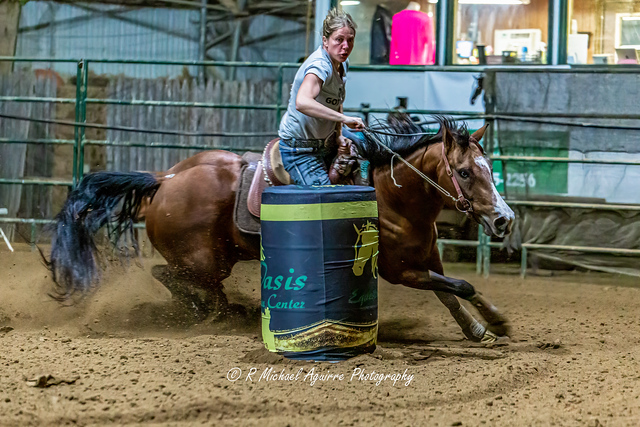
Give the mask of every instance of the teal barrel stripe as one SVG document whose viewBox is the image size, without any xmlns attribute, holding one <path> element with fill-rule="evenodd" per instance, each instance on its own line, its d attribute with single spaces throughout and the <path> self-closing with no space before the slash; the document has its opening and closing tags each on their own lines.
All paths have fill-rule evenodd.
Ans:
<svg viewBox="0 0 640 427">
<path fill-rule="evenodd" d="M 362 201 L 329 203 L 307 204 L 261 204 L 261 221 L 314 221 L 378 217 L 377 201 L 373 201 Z"/>
</svg>

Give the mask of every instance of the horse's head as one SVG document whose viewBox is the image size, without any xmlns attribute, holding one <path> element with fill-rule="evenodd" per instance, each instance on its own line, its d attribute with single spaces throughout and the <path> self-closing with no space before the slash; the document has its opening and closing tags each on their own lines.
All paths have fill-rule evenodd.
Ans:
<svg viewBox="0 0 640 427">
<path fill-rule="evenodd" d="M 383 125 L 371 132 L 365 132 L 365 141 L 357 141 L 358 148 L 371 163 L 372 167 L 384 176 L 390 175 L 393 185 L 397 185 L 393 166 L 396 155 L 412 160 L 414 167 L 418 167 L 424 175 L 437 180 L 437 184 L 442 187 L 456 199 L 453 200 L 443 194 L 443 199 L 448 207 L 465 211 L 479 223 L 483 225 L 486 234 L 502 237 L 510 232 L 515 216 L 513 212 L 499 194 L 493 182 L 491 163 L 485 154 L 479 143 L 484 134 L 486 126 L 470 135 L 465 124 L 456 125 L 454 121 L 441 116 L 434 117 L 440 122 L 440 131 L 435 135 L 428 134 L 405 113 L 393 113 L 388 116 L 388 125 Z M 397 176 L 407 173 L 418 182 L 420 178 L 412 171 L 395 171 Z M 437 190 L 425 179 L 422 184 L 429 194 Z M 419 152 L 422 158 L 416 157 Z M 407 186 L 407 182 L 400 183 Z M 425 151 L 419 150 L 426 147 Z"/>
<path fill-rule="evenodd" d="M 354 246 L 355 252 L 354 264 L 352 268 L 354 275 L 359 276 L 363 274 L 365 266 L 369 259 L 371 259 L 371 269 L 373 277 L 377 277 L 378 238 L 378 230 L 375 225 L 368 221 L 359 229 L 354 223 L 354 228 L 358 236 Z"/>
<path fill-rule="evenodd" d="M 491 162 L 486 155 L 479 143 L 485 132 L 487 125 L 470 135 L 464 125 L 456 128 L 447 120 L 442 120 L 439 134 L 442 138 L 441 160 L 438 169 L 439 184 L 446 188 L 457 199 L 459 195 L 455 186 L 457 182 L 464 198 L 470 203 L 470 208 L 465 207 L 463 201 L 449 204 L 467 212 L 479 223 L 483 225 L 486 234 L 502 237 L 510 232 L 515 216 L 513 211 L 505 202 L 496 189 L 493 179 Z"/>
</svg>

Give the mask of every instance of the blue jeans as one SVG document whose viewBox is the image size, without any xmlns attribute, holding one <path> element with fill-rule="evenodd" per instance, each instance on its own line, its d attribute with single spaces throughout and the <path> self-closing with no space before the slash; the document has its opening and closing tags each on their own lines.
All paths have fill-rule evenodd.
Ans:
<svg viewBox="0 0 640 427">
<path fill-rule="evenodd" d="M 364 136 L 362 132 L 358 131 L 354 131 L 345 126 L 343 126 L 342 131 L 342 136 L 343 136 L 349 139 L 354 142 L 358 141 L 363 142 L 364 140 Z"/>
<path fill-rule="evenodd" d="M 299 148 L 292 148 L 280 142 L 279 146 L 282 159 L 285 170 L 289 173 L 294 184 L 299 185 L 332 185 L 330 181 L 325 157 L 331 153 L 325 148 L 313 148 L 309 147 Z"/>
</svg>

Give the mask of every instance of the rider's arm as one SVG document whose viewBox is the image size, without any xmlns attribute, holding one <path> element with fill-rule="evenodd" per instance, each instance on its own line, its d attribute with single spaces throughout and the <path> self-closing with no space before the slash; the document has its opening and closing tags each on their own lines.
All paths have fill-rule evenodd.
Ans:
<svg viewBox="0 0 640 427">
<path fill-rule="evenodd" d="M 296 101 L 296 109 L 306 115 L 317 118 L 329 120 L 344 124 L 352 128 L 359 128 L 363 126 L 361 118 L 347 116 L 339 112 L 328 108 L 316 101 L 316 97 L 319 95 L 323 82 L 319 77 L 314 74 L 310 73 L 305 76 L 297 94 Z"/>
<path fill-rule="evenodd" d="M 305 77 L 298 91 L 296 99 L 296 109 L 306 115 L 317 118 L 329 120 L 337 122 L 343 122 L 346 117 L 341 112 L 337 112 L 319 103 L 316 99 L 320 92 L 323 82 L 319 77 L 314 74 L 309 73 Z"/>
</svg>

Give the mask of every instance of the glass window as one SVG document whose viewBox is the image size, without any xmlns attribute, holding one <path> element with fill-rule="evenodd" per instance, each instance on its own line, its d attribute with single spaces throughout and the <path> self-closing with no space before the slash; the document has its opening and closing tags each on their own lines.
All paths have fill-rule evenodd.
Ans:
<svg viewBox="0 0 640 427">
<path fill-rule="evenodd" d="M 600 0 L 574 0 L 570 3 L 567 48 L 567 62 L 571 64 L 637 64 L 639 59 L 640 41 L 640 1 Z"/>
<path fill-rule="evenodd" d="M 500 64 L 546 64 L 548 34 L 549 0 L 458 0 L 455 6 L 452 57 L 452 64 L 468 64 L 472 65 L 483 64 L 495 65 Z"/>
<path fill-rule="evenodd" d="M 358 26 L 355 43 L 355 47 L 350 57 L 350 64 L 403 65 L 427 65 L 435 63 L 435 50 L 436 6 L 437 0 L 401 1 L 343 0 L 339 2 L 343 10 L 349 13 L 354 19 Z"/>
</svg>

